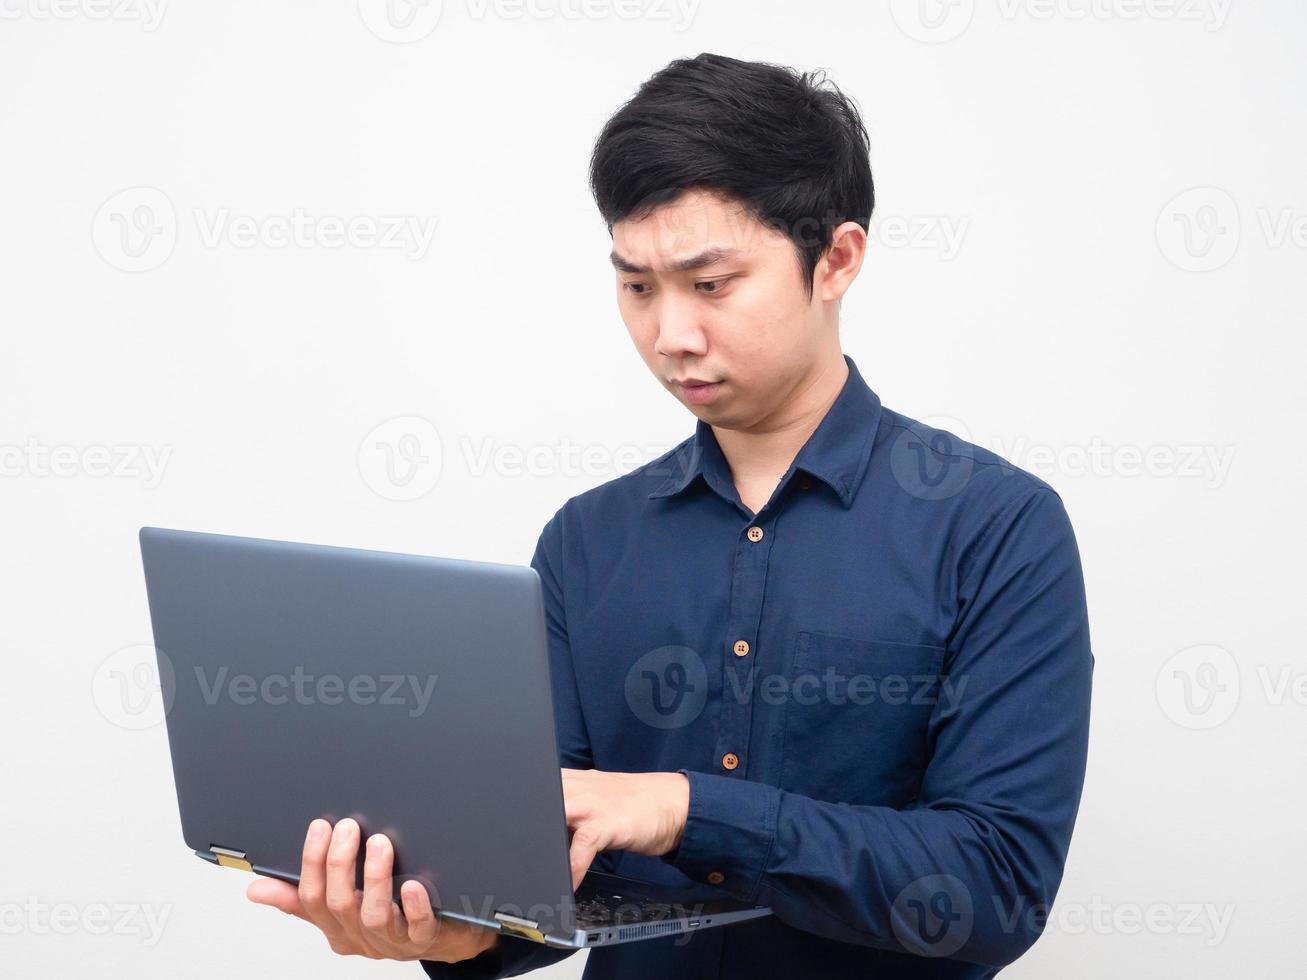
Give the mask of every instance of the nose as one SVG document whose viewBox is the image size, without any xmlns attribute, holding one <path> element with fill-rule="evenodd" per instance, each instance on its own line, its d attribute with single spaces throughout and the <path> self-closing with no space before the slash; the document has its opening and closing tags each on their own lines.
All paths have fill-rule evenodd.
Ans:
<svg viewBox="0 0 1307 980">
<path fill-rule="evenodd" d="M 680 358 L 688 355 L 699 356 L 706 354 L 707 340 L 693 303 L 674 299 L 664 303 L 658 312 L 658 332 L 654 347 L 656 353 L 673 358 Z"/>
</svg>

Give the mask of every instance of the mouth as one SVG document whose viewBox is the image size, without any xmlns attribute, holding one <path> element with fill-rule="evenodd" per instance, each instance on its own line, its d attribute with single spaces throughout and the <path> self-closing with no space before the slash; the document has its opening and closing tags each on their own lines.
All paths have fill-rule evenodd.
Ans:
<svg viewBox="0 0 1307 980">
<path fill-rule="evenodd" d="M 713 399 L 724 382 L 690 378 L 671 381 L 680 390 L 685 400 L 692 404 L 703 404 Z"/>
</svg>

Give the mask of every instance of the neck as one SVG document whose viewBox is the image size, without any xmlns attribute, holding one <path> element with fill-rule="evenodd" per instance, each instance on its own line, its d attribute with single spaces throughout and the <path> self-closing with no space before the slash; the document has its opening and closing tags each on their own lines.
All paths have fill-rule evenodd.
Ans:
<svg viewBox="0 0 1307 980">
<path fill-rule="evenodd" d="M 799 451 L 815 430 L 842 390 L 849 372 L 841 352 L 837 349 L 834 357 L 823 360 L 798 383 L 783 404 L 765 418 L 747 429 L 725 429 L 714 426 L 713 431 L 735 481 L 755 481 L 773 486 L 785 473 Z"/>
</svg>

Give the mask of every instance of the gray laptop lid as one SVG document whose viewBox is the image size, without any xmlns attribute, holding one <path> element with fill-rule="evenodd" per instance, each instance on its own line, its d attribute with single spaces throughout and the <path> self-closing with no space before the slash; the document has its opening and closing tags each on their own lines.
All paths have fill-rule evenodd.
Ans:
<svg viewBox="0 0 1307 980">
<path fill-rule="evenodd" d="M 541 932 L 571 936 L 575 925 L 540 583 L 533 568 L 150 528 L 139 532 L 161 677 L 170 669 L 176 686 L 167 726 L 185 843 L 206 857 L 217 847 L 244 852 L 256 870 L 297 877 L 306 827 L 313 818 L 356 817 L 366 835 L 384 831 L 396 846 L 396 886 L 410 876 L 425 882 L 435 907 L 488 920 L 497 909 L 539 920 Z"/>
</svg>

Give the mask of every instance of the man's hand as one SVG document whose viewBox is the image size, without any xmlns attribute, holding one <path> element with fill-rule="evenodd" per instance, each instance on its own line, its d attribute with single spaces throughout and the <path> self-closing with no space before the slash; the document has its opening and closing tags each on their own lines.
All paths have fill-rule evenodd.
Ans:
<svg viewBox="0 0 1307 980">
<path fill-rule="evenodd" d="M 346 817 L 333 827 L 324 819 L 312 820 L 305 840 L 299 886 L 261 876 L 247 888 L 247 897 L 256 903 L 269 905 L 308 921 L 322 931 L 334 953 L 381 959 L 410 960 L 422 959 L 453 962 L 471 958 L 496 944 L 497 932 L 435 916 L 426 889 L 417 881 L 406 881 L 401 887 L 402 910 L 392 899 L 393 846 L 383 834 L 369 837 L 364 864 L 364 889 L 361 895 L 355 888 L 355 864 L 361 830 L 355 820 Z"/>
<path fill-rule="evenodd" d="M 628 773 L 564 768 L 562 778 L 567 826 L 572 832 L 570 853 L 573 887 L 578 887 L 595 856 L 602 851 L 617 849 L 653 856 L 663 855 L 678 847 L 687 820 L 690 790 L 688 777 L 680 773 Z"/>
</svg>

